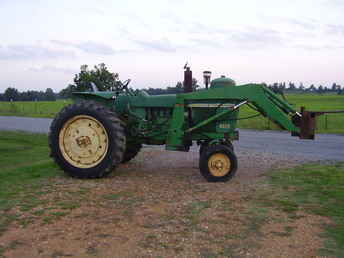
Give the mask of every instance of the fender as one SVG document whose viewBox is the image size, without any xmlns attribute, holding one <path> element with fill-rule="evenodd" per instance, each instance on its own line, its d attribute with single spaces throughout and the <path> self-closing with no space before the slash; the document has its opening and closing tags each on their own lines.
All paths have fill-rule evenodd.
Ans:
<svg viewBox="0 0 344 258">
<path fill-rule="evenodd" d="M 72 95 L 72 99 L 76 102 L 83 100 L 94 100 L 92 101 L 100 102 L 109 107 L 111 107 L 113 102 L 116 98 L 117 97 L 115 92 L 105 91 L 101 91 L 103 92 L 97 91 L 99 92 L 73 92 Z"/>
</svg>

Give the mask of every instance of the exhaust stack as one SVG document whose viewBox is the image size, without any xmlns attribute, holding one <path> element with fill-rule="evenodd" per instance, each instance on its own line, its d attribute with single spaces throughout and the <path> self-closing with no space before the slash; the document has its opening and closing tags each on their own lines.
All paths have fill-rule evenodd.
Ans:
<svg viewBox="0 0 344 258">
<path fill-rule="evenodd" d="M 184 67 L 185 71 L 184 72 L 184 80 L 183 84 L 184 88 L 184 93 L 189 93 L 193 91 L 192 84 L 192 71 L 191 71 L 189 66 L 187 66 L 187 63 Z"/>
</svg>

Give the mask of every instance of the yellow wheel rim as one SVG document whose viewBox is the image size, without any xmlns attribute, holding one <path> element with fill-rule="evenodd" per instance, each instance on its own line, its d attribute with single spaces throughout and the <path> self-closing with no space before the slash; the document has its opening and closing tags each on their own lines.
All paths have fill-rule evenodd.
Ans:
<svg viewBox="0 0 344 258">
<path fill-rule="evenodd" d="M 211 155 L 208 161 L 208 165 L 209 171 L 213 176 L 220 177 L 227 175 L 229 172 L 231 167 L 231 163 L 229 157 L 226 155 L 222 153 L 216 153 L 212 155 Z"/>
<path fill-rule="evenodd" d="M 91 116 L 84 115 L 80 115 L 67 120 L 59 134 L 59 147 L 65 160 L 75 167 L 80 168 L 90 168 L 95 166 L 103 160 L 108 150 L 108 136 L 106 130 L 100 122 Z"/>
</svg>

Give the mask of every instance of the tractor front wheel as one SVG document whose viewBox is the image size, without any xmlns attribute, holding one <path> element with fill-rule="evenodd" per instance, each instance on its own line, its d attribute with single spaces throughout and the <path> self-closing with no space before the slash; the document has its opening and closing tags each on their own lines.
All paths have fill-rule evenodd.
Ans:
<svg viewBox="0 0 344 258">
<path fill-rule="evenodd" d="M 232 149 L 225 145 L 220 144 L 218 145 L 212 145 L 205 148 L 202 152 L 200 156 L 199 164 L 200 172 L 205 179 L 209 182 L 224 182 L 228 181 L 233 178 L 236 172 L 237 168 L 237 158 Z"/>
<path fill-rule="evenodd" d="M 54 119 L 50 128 L 49 139 L 49 144 L 52 156 L 57 164 L 68 174 L 73 177 L 82 178 L 97 178 L 104 177 L 112 171 L 112 168 L 117 166 L 122 160 L 125 148 L 125 136 L 124 129 L 119 118 L 108 108 L 94 101 L 86 101 L 70 105 L 64 108 Z"/>
<path fill-rule="evenodd" d="M 227 141 L 223 141 L 222 140 L 221 145 L 224 145 L 229 148 L 234 152 L 234 147 L 232 143 L 233 142 Z M 199 155 L 201 155 L 204 150 L 209 147 L 208 142 L 204 142 L 204 143 L 200 145 L 199 151 Z"/>
</svg>

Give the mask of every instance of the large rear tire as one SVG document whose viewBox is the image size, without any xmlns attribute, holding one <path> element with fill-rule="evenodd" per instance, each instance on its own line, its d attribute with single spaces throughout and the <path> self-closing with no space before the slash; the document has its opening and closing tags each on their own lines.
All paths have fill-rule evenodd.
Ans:
<svg viewBox="0 0 344 258">
<path fill-rule="evenodd" d="M 209 182 L 224 182 L 228 181 L 233 178 L 237 170 L 237 158 L 233 151 L 227 145 L 223 145 L 219 144 L 220 145 L 212 145 L 205 148 L 202 152 L 200 156 L 199 164 L 200 172 L 205 179 Z"/>
<path fill-rule="evenodd" d="M 51 124 L 49 136 L 49 144 L 52 156 L 57 164 L 70 176 L 80 178 L 99 178 L 107 175 L 122 161 L 125 148 L 125 136 L 124 129 L 119 118 L 108 108 L 94 101 L 85 101 L 67 106 L 59 112 Z"/>
</svg>

